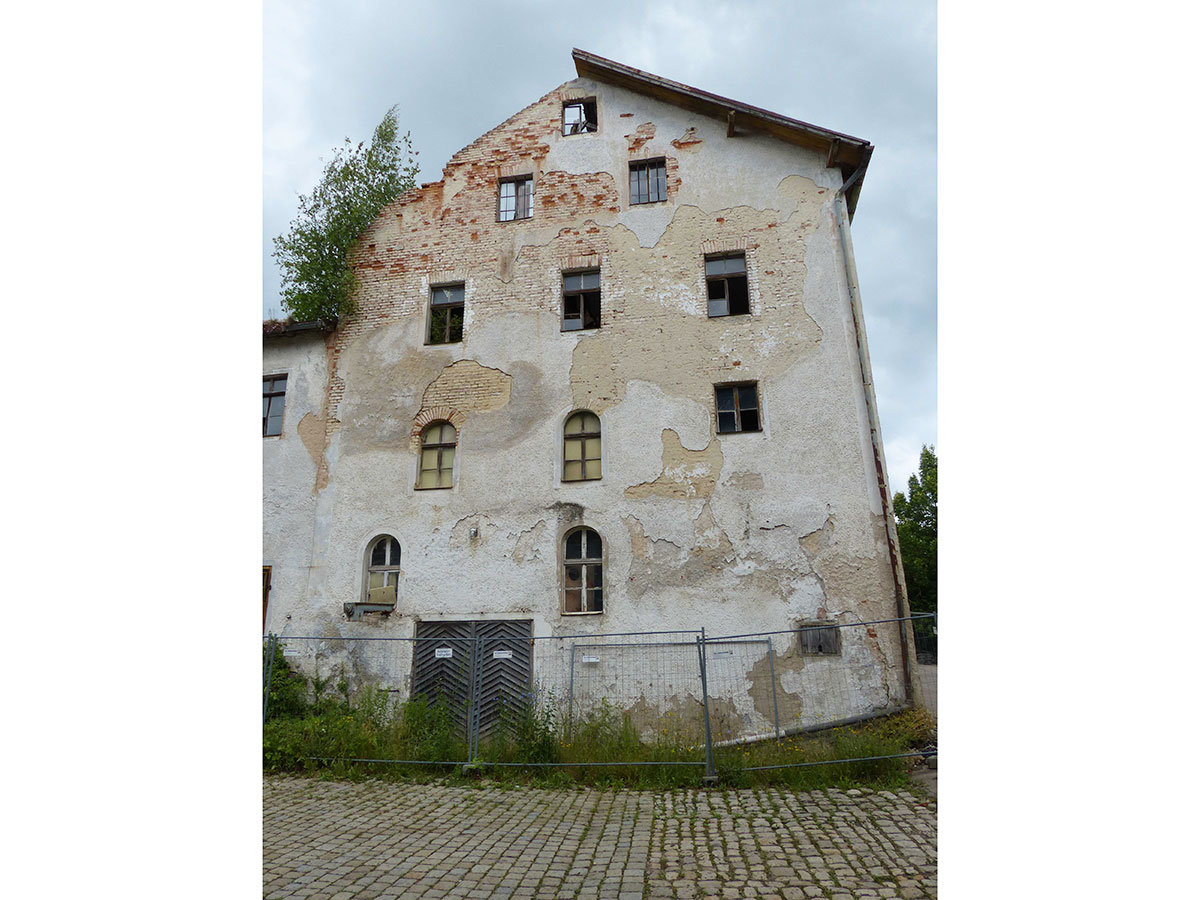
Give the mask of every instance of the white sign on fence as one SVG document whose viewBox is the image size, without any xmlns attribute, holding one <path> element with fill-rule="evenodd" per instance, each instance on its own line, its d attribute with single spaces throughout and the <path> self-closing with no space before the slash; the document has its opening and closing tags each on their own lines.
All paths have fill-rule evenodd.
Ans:
<svg viewBox="0 0 1200 900">
<path fill-rule="evenodd" d="M 493 653 L 493 659 L 512 659 L 514 653 L 510 650 L 495 650 Z"/>
<path fill-rule="evenodd" d="M 453 657 L 453 649 L 449 647 L 444 647 L 442 648 L 435 648 L 435 658 L 440 659 L 448 659 Z"/>
<path fill-rule="evenodd" d="M 582 663 L 600 663 L 600 658 L 596 656 L 586 656 L 586 655 L 582 657 Z"/>
<path fill-rule="evenodd" d="M 288 657 L 299 657 L 301 654 L 299 649 L 293 649 L 285 648 L 283 651 L 283 656 Z"/>
</svg>

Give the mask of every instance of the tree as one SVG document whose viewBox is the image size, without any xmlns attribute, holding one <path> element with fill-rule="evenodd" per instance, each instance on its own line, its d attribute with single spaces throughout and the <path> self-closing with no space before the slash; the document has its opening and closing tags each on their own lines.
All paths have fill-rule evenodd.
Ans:
<svg viewBox="0 0 1200 900">
<path fill-rule="evenodd" d="M 937 612 L 937 458 L 933 448 L 923 446 L 920 454 L 919 473 L 909 477 L 907 498 L 902 492 L 896 493 L 893 500 L 902 558 L 910 605 L 913 612 Z"/>
<path fill-rule="evenodd" d="M 347 256 L 359 236 L 371 224 L 382 209 L 415 184 L 418 167 L 409 134 L 399 135 L 395 107 L 391 108 L 376 128 L 369 147 L 360 142 L 355 148 L 348 137 L 325 168 L 320 182 L 309 196 L 300 195 L 300 209 L 287 234 L 275 237 L 273 255 L 282 269 L 282 302 L 291 315 L 301 321 L 338 318 L 352 311 L 355 278 Z"/>
</svg>

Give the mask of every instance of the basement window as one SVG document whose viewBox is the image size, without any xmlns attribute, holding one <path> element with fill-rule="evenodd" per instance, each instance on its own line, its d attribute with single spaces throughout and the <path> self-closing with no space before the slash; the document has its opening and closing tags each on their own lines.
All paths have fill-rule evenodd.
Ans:
<svg viewBox="0 0 1200 900">
<path fill-rule="evenodd" d="M 465 284 L 435 286 L 431 288 L 430 311 L 429 344 L 438 344 L 457 343 L 463 341 L 463 326 L 465 299 Z"/>
<path fill-rule="evenodd" d="M 630 162 L 630 203 L 634 205 L 657 202 L 667 200 L 667 187 L 665 159 L 659 159 L 642 162 Z"/>
<path fill-rule="evenodd" d="M 748 293 L 745 257 L 744 253 L 710 256 L 705 258 L 709 317 L 718 317 L 749 314 L 750 310 Z"/>
<path fill-rule="evenodd" d="M 810 656 L 839 656 L 841 652 L 840 639 L 840 628 L 832 627 L 818 623 L 802 623 L 798 632 L 800 639 L 799 643 L 801 655 Z"/>
<path fill-rule="evenodd" d="M 499 201 L 499 222 L 530 218 L 532 211 L 532 199 L 533 181 L 532 176 L 522 176 L 517 178 L 505 179 L 500 182 Z"/>
<path fill-rule="evenodd" d="M 263 436 L 280 436 L 282 432 L 282 419 L 283 415 L 287 375 L 267 376 L 263 378 Z"/>
<path fill-rule="evenodd" d="M 761 430 L 761 425 L 756 383 L 727 385 L 715 385 L 715 392 L 717 419 L 717 434 L 745 432 L 756 432 Z"/>
<path fill-rule="evenodd" d="M 597 269 L 563 274 L 563 310 L 562 331 L 569 331 L 599 328 L 601 323 L 601 308 L 600 271 Z"/>
<path fill-rule="evenodd" d="M 570 101 L 563 104 L 563 111 L 562 132 L 564 136 L 583 133 L 594 133 L 597 129 L 597 123 L 596 102 L 595 98 L 582 100 Z"/>
<path fill-rule="evenodd" d="M 564 536 L 564 614 L 599 613 L 603 611 L 603 550 L 601 538 L 594 530 L 585 527 L 575 529 Z"/>
</svg>

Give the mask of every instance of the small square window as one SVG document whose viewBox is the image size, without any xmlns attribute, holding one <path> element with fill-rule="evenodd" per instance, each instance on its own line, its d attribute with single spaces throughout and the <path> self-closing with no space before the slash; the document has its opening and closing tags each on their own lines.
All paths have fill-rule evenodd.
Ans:
<svg viewBox="0 0 1200 900">
<path fill-rule="evenodd" d="M 600 328 L 601 322 L 601 306 L 600 272 L 598 269 L 563 274 L 563 318 L 562 331 L 569 331 Z"/>
<path fill-rule="evenodd" d="M 715 390 L 718 434 L 761 431 L 761 425 L 756 383 L 729 385 L 716 385 Z"/>
<path fill-rule="evenodd" d="M 431 287 L 430 311 L 429 344 L 444 344 L 461 342 L 463 338 L 463 324 L 465 300 L 465 285 L 460 284 Z"/>
<path fill-rule="evenodd" d="M 282 421 L 285 398 L 287 375 L 263 377 L 263 436 L 280 436 L 282 432 Z"/>
<path fill-rule="evenodd" d="M 840 629 L 817 623 L 803 623 L 798 632 L 800 640 L 800 649 L 801 655 L 810 656 L 837 656 L 841 654 L 840 639 Z"/>
<path fill-rule="evenodd" d="M 745 258 L 744 252 L 719 256 L 708 256 L 705 260 L 709 317 L 720 317 L 734 315 L 745 315 L 750 313 Z"/>
<path fill-rule="evenodd" d="M 630 163 L 630 204 L 644 204 L 667 200 L 667 185 L 665 159 Z"/>
<path fill-rule="evenodd" d="M 570 101 L 563 104 L 563 111 L 562 132 L 564 136 L 583 133 L 594 133 L 597 129 L 596 99 Z"/>
<path fill-rule="evenodd" d="M 532 176 L 523 176 L 518 178 L 508 179 L 500 181 L 499 206 L 499 221 L 509 221 L 530 218 L 532 213 L 532 201 L 533 181 Z"/>
</svg>

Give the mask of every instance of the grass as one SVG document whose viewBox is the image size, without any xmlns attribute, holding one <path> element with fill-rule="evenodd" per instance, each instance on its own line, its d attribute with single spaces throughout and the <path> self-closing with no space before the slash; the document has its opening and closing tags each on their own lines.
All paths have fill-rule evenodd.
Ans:
<svg viewBox="0 0 1200 900">
<path fill-rule="evenodd" d="M 507 785 L 627 787 L 653 789 L 699 786 L 704 772 L 704 747 L 695 724 L 665 717 L 651 739 L 628 716 L 604 702 L 568 724 L 552 696 L 531 696 L 506 704 L 495 727 L 482 739 L 469 773 L 456 764 L 349 762 L 353 759 L 464 762 L 468 751 L 462 730 L 444 702 L 430 703 L 423 698 L 401 702 L 385 691 L 365 692 L 352 699 L 344 681 L 331 675 L 303 681 L 279 657 L 272 679 L 271 714 L 263 733 L 265 772 L 322 774 L 337 778 L 393 778 L 477 783 L 482 777 Z M 923 710 L 910 710 L 890 717 L 813 734 L 714 749 L 716 767 L 721 787 L 784 784 L 800 788 L 840 786 L 896 787 L 905 784 L 912 759 L 863 759 L 904 753 L 927 744 L 933 737 L 933 722 Z M 793 764 L 853 758 L 849 763 L 801 766 Z M 759 766 L 792 766 L 787 768 L 756 770 Z M 686 765 L 649 765 L 645 763 L 690 763 Z"/>
</svg>

